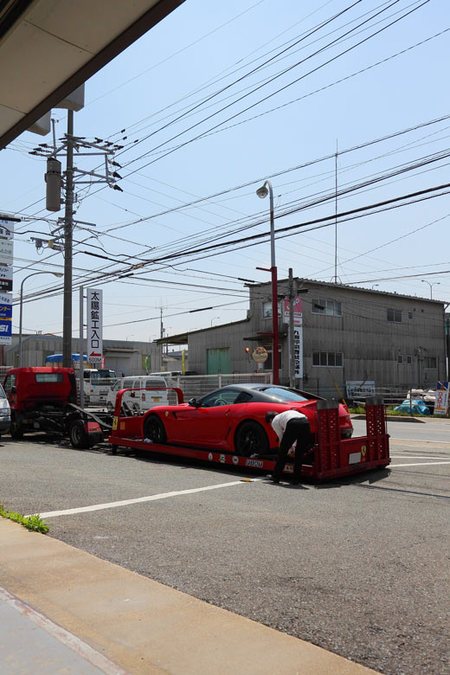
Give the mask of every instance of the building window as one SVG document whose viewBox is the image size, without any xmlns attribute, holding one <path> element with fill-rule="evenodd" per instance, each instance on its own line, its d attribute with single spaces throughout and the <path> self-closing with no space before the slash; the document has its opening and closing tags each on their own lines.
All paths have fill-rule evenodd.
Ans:
<svg viewBox="0 0 450 675">
<path fill-rule="evenodd" d="M 389 309 L 387 309 L 387 320 L 390 322 L 395 322 L 399 323 L 402 322 L 402 314 L 401 310 Z"/>
<path fill-rule="evenodd" d="M 262 314 L 264 319 L 271 318 L 272 318 L 272 301 L 267 301 L 262 303 Z M 281 312 L 280 303 L 278 303 L 278 317 L 282 316 L 281 315 Z"/>
<path fill-rule="evenodd" d="M 402 364 L 403 362 L 403 355 L 399 354 L 398 354 L 397 358 L 397 362 L 398 364 Z"/>
<path fill-rule="evenodd" d="M 425 357 L 425 368 L 437 369 L 437 361 L 436 357 Z"/>
<path fill-rule="evenodd" d="M 272 350 L 270 347 L 266 347 L 268 353 L 268 357 L 266 361 L 264 362 L 263 366 L 264 370 L 271 370 L 273 369 L 272 358 Z M 279 369 L 283 368 L 282 367 L 282 353 L 280 349 L 278 353 L 279 361 Z"/>
<path fill-rule="evenodd" d="M 411 355 L 408 355 L 406 356 L 407 364 L 412 364 L 412 357 Z"/>
<path fill-rule="evenodd" d="M 313 352 L 313 366 L 339 367 L 342 367 L 343 363 L 343 354 L 340 352 Z"/>
<path fill-rule="evenodd" d="M 408 319 L 412 319 L 413 317 L 413 313 L 412 311 L 408 311 Z"/>
<path fill-rule="evenodd" d="M 342 316 L 341 302 L 334 300 L 320 298 L 312 300 L 312 313 L 331 316 Z"/>
</svg>

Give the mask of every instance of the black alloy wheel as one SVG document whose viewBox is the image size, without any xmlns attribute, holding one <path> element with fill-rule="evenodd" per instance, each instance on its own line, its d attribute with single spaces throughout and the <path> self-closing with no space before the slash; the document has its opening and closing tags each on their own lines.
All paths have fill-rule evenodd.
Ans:
<svg viewBox="0 0 450 675">
<path fill-rule="evenodd" d="M 254 454 L 267 454 L 269 451 L 269 441 L 266 433 L 262 426 L 258 423 L 250 420 L 243 423 L 239 426 L 235 435 L 235 450 L 238 455 L 249 457 Z"/>
<path fill-rule="evenodd" d="M 144 438 L 149 438 L 152 442 L 164 444 L 167 440 L 167 435 L 162 421 L 156 415 L 152 414 L 147 417 L 144 422 L 143 432 Z"/>
</svg>

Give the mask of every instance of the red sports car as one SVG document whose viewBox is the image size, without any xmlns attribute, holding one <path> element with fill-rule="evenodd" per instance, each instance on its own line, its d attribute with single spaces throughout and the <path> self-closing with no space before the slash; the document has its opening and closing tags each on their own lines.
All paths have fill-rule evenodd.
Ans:
<svg viewBox="0 0 450 675">
<path fill-rule="evenodd" d="M 317 431 L 317 403 L 320 397 L 297 390 L 278 385 L 249 383 L 229 385 L 216 390 L 198 399 L 190 399 L 188 403 L 178 405 L 160 406 L 153 407 L 143 416 L 143 436 L 155 442 L 222 450 L 244 456 L 250 456 L 254 454 L 270 454 L 271 449 L 278 448 L 278 442 L 272 427 L 265 420 L 266 413 L 270 411 L 281 412 L 290 409 L 298 410 L 307 416 L 313 433 Z M 344 405 L 339 404 L 339 419 L 342 438 L 351 438 L 353 428 L 349 413 Z"/>
</svg>

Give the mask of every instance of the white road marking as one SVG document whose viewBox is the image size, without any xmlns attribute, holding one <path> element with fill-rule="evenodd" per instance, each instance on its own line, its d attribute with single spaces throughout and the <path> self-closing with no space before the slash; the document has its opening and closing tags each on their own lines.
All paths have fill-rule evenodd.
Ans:
<svg viewBox="0 0 450 675">
<path fill-rule="evenodd" d="M 196 488 L 169 492 L 143 497 L 132 499 L 118 501 L 55 511 L 45 512 L 39 514 L 41 518 L 50 518 L 68 515 L 72 515 L 120 507 L 159 500 L 174 497 L 233 486 L 261 481 L 264 478 L 253 478 L 255 479 L 231 481 L 225 483 Z M 442 465 L 450 464 L 450 461 L 438 461 L 434 462 L 422 462 L 416 463 L 394 464 L 388 465 L 388 468 L 394 468 L 414 466 L 419 466 Z M 417 459 L 416 456 L 411 458 Z"/>
<path fill-rule="evenodd" d="M 394 464 L 388 465 L 390 469 L 391 468 L 399 467 L 418 466 L 442 465 L 449 464 L 450 464 L 450 461 L 440 461 L 438 462 L 424 462 L 416 463 L 398 464 Z"/>
<path fill-rule="evenodd" d="M 249 481 L 238 480 L 221 484 L 217 484 L 208 486 L 164 493 L 143 497 L 88 506 L 48 512 L 39 514 L 41 518 L 47 518 L 89 512 L 106 509 L 159 500 L 183 495 L 190 494 L 227 487 L 245 484 Z M 255 482 L 262 479 L 253 479 L 249 482 Z"/>
<path fill-rule="evenodd" d="M 391 455 L 391 459 L 438 459 L 438 457 L 434 456 L 411 456 L 403 455 L 395 456 Z"/>
<path fill-rule="evenodd" d="M 406 443 L 410 442 L 418 444 L 431 445 L 435 444 L 439 444 L 450 445 L 450 441 L 432 440 L 427 440 L 421 441 L 414 439 L 409 439 L 395 438 L 391 437 L 389 442 L 406 442 Z"/>
</svg>

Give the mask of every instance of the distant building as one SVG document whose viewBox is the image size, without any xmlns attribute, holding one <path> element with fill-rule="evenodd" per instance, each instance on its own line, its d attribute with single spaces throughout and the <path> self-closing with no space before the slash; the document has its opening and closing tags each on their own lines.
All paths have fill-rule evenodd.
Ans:
<svg viewBox="0 0 450 675">
<path fill-rule="evenodd" d="M 155 343 L 121 340 L 103 339 L 103 351 L 106 367 L 114 370 L 119 375 L 134 375 L 145 374 L 147 370 L 152 371 L 161 371 L 161 347 Z M 40 366 L 45 365 L 45 360 L 48 355 L 62 352 L 62 338 L 54 335 L 28 334 L 23 337 L 22 344 L 22 362 L 24 366 Z M 12 344 L 3 348 L 3 365 L 13 367 L 18 365 L 18 335 L 14 334 L 12 338 Z M 72 353 L 79 353 L 79 338 L 72 338 Z"/>
<path fill-rule="evenodd" d="M 413 386 L 423 388 L 434 387 L 438 380 L 447 379 L 444 303 L 440 301 L 299 278 L 294 280 L 302 306 L 302 327 L 296 326 L 301 346 L 299 359 L 303 377 L 296 380 L 297 386 L 325 396 L 346 397 L 346 386 L 351 382 L 374 383 L 376 387 L 404 391 Z M 271 283 L 249 285 L 249 309 L 245 320 L 166 337 L 165 341 L 171 344 L 188 344 L 189 370 L 203 374 L 272 371 L 272 316 Z M 287 385 L 289 380 L 288 337 L 288 315 L 284 310 L 284 298 L 288 293 L 288 279 L 279 281 L 280 382 Z M 251 356 L 257 346 L 266 348 L 268 359 L 258 365 Z"/>
</svg>

